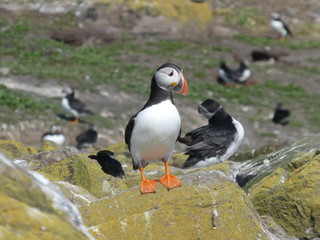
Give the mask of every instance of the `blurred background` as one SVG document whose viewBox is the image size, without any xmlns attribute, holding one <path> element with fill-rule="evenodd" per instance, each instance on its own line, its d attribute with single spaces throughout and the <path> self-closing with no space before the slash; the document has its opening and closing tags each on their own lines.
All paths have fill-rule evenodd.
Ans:
<svg viewBox="0 0 320 240">
<path fill-rule="evenodd" d="M 174 94 L 175 102 L 182 118 L 182 134 L 207 123 L 206 119 L 197 113 L 198 104 L 209 97 L 219 102 L 229 114 L 241 122 L 245 130 L 245 137 L 239 151 L 249 151 L 268 146 L 282 146 L 307 136 L 319 133 L 320 129 L 320 2 L 316 0 L 267 1 L 247 0 L 236 1 L 194 0 L 140 0 L 108 0 L 96 1 L 63 0 L 51 1 L 1 0 L 0 8 L 0 138 L 20 141 L 27 145 L 41 148 L 41 136 L 55 124 L 60 126 L 65 137 L 64 146 L 77 146 L 76 137 L 89 127 L 83 122 L 71 124 L 67 121 L 71 115 L 63 109 L 61 101 L 64 96 L 63 89 L 69 86 L 74 89 L 76 98 L 82 101 L 94 114 L 83 117 L 83 121 L 94 123 L 99 137 L 94 147 L 99 149 L 124 140 L 124 130 L 129 118 L 143 106 L 148 97 L 152 75 L 162 63 L 171 62 L 180 66 L 189 85 L 189 95 L 185 97 Z M 240 84 L 222 84 L 218 80 L 219 67 L 223 60 L 231 70 L 237 70 L 242 61 L 252 71 L 249 80 Z M 281 37 L 270 25 L 271 12 L 280 12 L 283 19 L 290 28 L 292 36 Z M 278 102 L 291 113 L 287 124 L 276 123 L 272 121 Z M 184 147 L 177 144 L 178 151 Z"/>
</svg>

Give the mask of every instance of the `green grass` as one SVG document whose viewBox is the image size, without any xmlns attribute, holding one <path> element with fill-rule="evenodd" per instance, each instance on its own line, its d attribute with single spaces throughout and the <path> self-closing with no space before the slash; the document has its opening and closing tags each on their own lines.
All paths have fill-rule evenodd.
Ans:
<svg viewBox="0 0 320 240">
<path fill-rule="evenodd" d="M 276 45 L 280 46 L 285 47 L 292 50 L 304 50 L 320 48 L 320 43 L 319 41 L 311 40 L 299 41 L 295 41 L 289 38 L 284 41 L 281 42 L 275 39 L 268 38 L 262 37 L 255 37 L 248 35 L 240 34 L 233 36 L 238 40 L 249 44 L 261 46 L 270 45 Z"/>
<path fill-rule="evenodd" d="M 228 104 L 264 107 L 268 107 L 274 96 L 276 101 L 283 102 L 289 104 L 298 102 L 301 107 L 312 105 L 320 108 L 320 104 L 296 84 L 281 84 L 276 80 L 265 79 L 263 84 L 237 88 L 227 88 L 218 84 L 212 71 L 219 66 L 220 61 L 218 57 L 225 53 L 230 54 L 231 49 L 214 44 L 179 40 L 168 40 L 162 39 L 156 34 L 150 35 L 151 39 L 139 44 L 132 37 L 123 38 L 115 43 L 93 47 L 86 46 L 74 47 L 53 40 L 41 34 L 36 21 L 23 19 L 10 22 L 4 17 L 0 17 L 0 47 L 0 53 L 2 57 L 0 61 L 0 67 L 8 67 L 11 74 L 20 75 L 31 75 L 40 80 L 54 79 L 64 85 L 70 84 L 80 90 L 88 89 L 95 92 L 100 84 L 113 84 L 125 91 L 145 95 L 149 94 L 150 80 L 154 71 L 149 65 L 143 62 L 154 58 L 158 62 L 168 61 L 181 63 L 189 85 L 189 99 L 198 101 L 208 98 L 208 91 L 213 92 L 213 98 L 220 100 L 226 99 Z M 0 87 L 0 104 L 10 109 L 19 109 L 29 111 L 43 110 L 47 108 L 45 101 L 34 99 L 26 95 Z M 240 34 L 234 38 L 249 44 L 261 46 L 270 45 L 279 45 L 293 50 L 320 48 L 320 42 L 308 40 L 299 42 L 289 39 L 283 42 L 271 39 Z M 249 9 L 247 17 L 242 11 L 239 15 L 229 15 L 229 23 L 247 26 L 251 25 L 252 18 L 257 24 L 265 24 L 258 16 L 255 9 Z M 317 67 L 307 67 L 295 68 L 289 65 L 284 65 L 284 71 L 305 76 L 312 73 L 316 74 L 320 73 Z M 62 19 L 54 21 L 50 27 L 56 30 L 64 28 L 64 23 L 68 26 L 75 26 L 73 17 L 69 15 Z M 312 125 L 319 125 L 320 113 L 314 111 L 307 119 Z M 252 65 L 253 70 L 266 73 L 266 66 Z M 93 116 L 93 121 L 105 121 L 99 116 Z M 114 123 L 104 122 L 106 128 Z M 55 106 L 53 111 L 59 110 Z"/>
<path fill-rule="evenodd" d="M 15 110 L 17 109 L 20 110 L 27 110 L 33 112 L 37 112 L 44 111 L 46 108 L 48 106 L 38 99 L 34 99 L 27 95 L 16 91 L 10 90 L 6 87 L 5 86 L 0 84 L 0 105 L 7 108 Z"/>
</svg>

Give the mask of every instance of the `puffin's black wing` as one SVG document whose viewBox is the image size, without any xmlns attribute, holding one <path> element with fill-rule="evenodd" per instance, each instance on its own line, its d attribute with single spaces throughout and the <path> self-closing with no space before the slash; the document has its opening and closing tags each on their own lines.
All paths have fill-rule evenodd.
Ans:
<svg viewBox="0 0 320 240">
<path fill-rule="evenodd" d="M 132 116 L 129 121 L 126 127 L 125 132 L 125 142 L 127 145 L 130 152 L 131 143 L 130 145 L 132 133 L 135 124 L 135 120 L 137 115 L 139 112 L 138 112 Z M 135 170 L 139 169 L 139 168 L 134 162 L 132 158 L 132 163 L 134 171 Z"/>
<path fill-rule="evenodd" d="M 185 144 L 188 146 L 192 145 L 203 140 L 202 132 L 206 130 L 207 126 L 203 126 L 199 128 L 198 128 L 187 133 L 184 137 L 180 137 L 178 138 L 178 142 Z"/>
<path fill-rule="evenodd" d="M 123 170 L 120 162 L 115 159 L 115 155 L 113 152 L 106 150 L 101 150 L 103 151 L 99 151 L 96 155 L 90 155 L 88 156 L 89 158 L 97 160 L 102 170 L 107 174 L 116 177 L 122 178 L 125 174 Z"/>
<path fill-rule="evenodd" d="M 85 113 L 92 114 L 92 111 L 88 110 L 85 104 L 81 101 L 78 99 L 74 98 L 69 100 L 69 103 L 72 109 L 76 109 L 75 110 L 80 113 Z"/>
<path fill-rule="evenodd" d="M 133 115 L 130 119 L 126 127 L 125 132 L 125 142 L 127 145 L 130 152 L 130 144 L 132 132 L 135 124 L 135 120 L 138 113 L 137 113 Z"/>
<path fill-rule="evenodd" d="M 228 127 L 222 127 L 209 125 L 204 127 L 197 129 L 198 131 L 194 132 L 193 136 L 192 143 L 188 146 L 185 154 L 190 156 L 183 165 L 185 168 L 193 166 L 200 161 L 206 158 L 215 157 L 219 157 L 223 155 L 227 150 L 230 144 L 234 139 L 236 131 L 235 127 L 232 124 Z"/>
<path fill-rule="evenodd" d="M 293 35 L 289 27 L 286 23 L 282 21 L 284 29 L 287 31 L 288 35 L 292 36 Z"/>
</svg>

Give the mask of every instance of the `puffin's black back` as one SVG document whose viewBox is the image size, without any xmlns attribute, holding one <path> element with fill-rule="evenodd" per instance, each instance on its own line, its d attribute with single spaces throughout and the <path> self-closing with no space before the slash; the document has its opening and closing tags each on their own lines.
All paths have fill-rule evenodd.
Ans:
<svg viewBox="0 0 320 240">
<path fill-rule="evenodd" d="M 273 122 L 277 124 L 286 125 L 289 123 L 291 113 L 290 110 L 286 109 L 283 108 L 281 103 L 278 103 L 275 110 L 274 115 L 272 119 L 272 123 Z"/>
<path fill-rule="evenodd" d="M 91 128 L 90 128 L 85 131 L 79 134 L 76 138 L 77 146 L 75 146 L 79 149 L 80 149 L 86 144 L 94 144 L 96 143 L 98 138 L 98 134 L 97 131 Z"/>
<path fill-rule="evenodd" d="M 193 166 L 200 161 L 206 158 L 215 157 L 219 157 L 225 154 L 228 148 L 233 141 L 237 132 L 237 131 L 232 121 L 232 117 L 221 107 L 209 120 L 208 126 L 204 126 L 194 130 L 186 134 L 186 137 L 189 137 L 190 141 L 188 145 L 187 150 L 185 154 L 189 156 L 183 165 L 184 169 Z"/>
</svg>

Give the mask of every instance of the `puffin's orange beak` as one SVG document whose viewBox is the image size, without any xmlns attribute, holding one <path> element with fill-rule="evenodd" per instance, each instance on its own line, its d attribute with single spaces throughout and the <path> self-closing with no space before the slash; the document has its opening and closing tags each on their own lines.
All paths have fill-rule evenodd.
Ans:
<svg viewBox="0 0 320 240">
<path fill-rule="evenodd" d="M 181 78 L 182 78 L 181 82 L 182 80 L 182 90 L 179 92 L 178 93 L 186 96 L 187 94 L 188 96 L 188 86 L 187 82 L 182 74 Z"/>
</svg>

